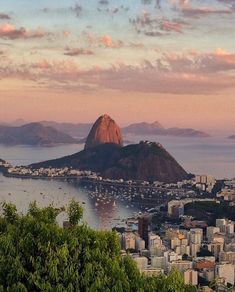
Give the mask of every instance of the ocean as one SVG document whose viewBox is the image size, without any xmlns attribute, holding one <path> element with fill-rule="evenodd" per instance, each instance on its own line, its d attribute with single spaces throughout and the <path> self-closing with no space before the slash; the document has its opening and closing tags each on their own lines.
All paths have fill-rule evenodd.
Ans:
<svg viewBox="0 0 235 292">
<path fill-rule="evenodd" d="M 74 183 L 63 181 L 7 178 L 0 175 L 0 202 L 6 201 L 15 203 L 19 211 L 25 213 L 30 202 L 35 201 L 41 206 L 45 206 L 52 204 L 57 207 L 67 205 L 72 198 L 76 199 L 83 205 L 84 211 L 84 221 L 94 228 L 101 229 L 110 229 L 118 223 L 121 224 L 122 219 L 131 217 L 134 212 L 140 211 L 135 207 L 122 200 L 114 200 L 112 194 L 104 193 L 106 194 L 93 193 L 80 187 Z M 133 143 L 142 140 L 156 141 L 162 144 L 188 172 L 199 174 L 209 174 L 219 178 L 231 178 L 235 177 L 235 141 L 219 137 L 205 138 L 194 138 L 162 137 L 164 136 L 155 137 L 151 136 L 145 137 L 128 136 L 126 139 Z M 84 145 L 63 145 L 55 147 L 6 146 L 0 145 L 0 158 L 10 162 L 14 165 L 27 165 L 34 162 L 57 158 L 74 153 L 83 149 Z M 67 218 L 62 214 L 60 219 L 60 223 Z"/>
</svg>

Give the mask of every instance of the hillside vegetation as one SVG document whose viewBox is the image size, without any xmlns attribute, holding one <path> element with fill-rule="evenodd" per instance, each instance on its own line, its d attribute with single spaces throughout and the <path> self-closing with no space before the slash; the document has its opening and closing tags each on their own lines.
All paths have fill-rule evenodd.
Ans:
<svg viewBox="0 0 235 292">
<path fill-rule="evenodd" d="M 195 288 L 184 285 L 181 275 L 175 271 L 167 276 L 163 275 L 158 277 L 148 277 L 141 274 L 137 268 L 131 257 L 127 256 L 123 258 L 120 255 L 119 241 L 115 232 L 101 231 L 97 231 L 93 230 L 86 225 L 80 222 L 83 211 L 80 205 L 72 200 L 66 211 L 69 217 L 70 227 L 64 229 L 59 226 L 56 220 L 57 216 L 66 209 L 57 209 L 52 206 L 40 209 L 34 202 L 30 204 L 27 214 L 23 215 L 19 214 L 15 206 L 11 204 L 3 203 L 0 218 L 0 291 L 56 291 L 60 292 L 65 291 L 133 291 L 172 291 L 170 292 L 196 291 Z"/>
</svg>

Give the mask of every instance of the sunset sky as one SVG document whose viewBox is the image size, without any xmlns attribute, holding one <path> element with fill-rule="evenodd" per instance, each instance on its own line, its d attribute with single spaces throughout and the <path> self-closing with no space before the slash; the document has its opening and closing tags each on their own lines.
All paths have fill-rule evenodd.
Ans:
<svg viewBox="0 0 235 292">
<path fill-rule="evenodd" d="M 94 0 L 82 0 L 78 1 L 66 0 L 51 1 L 45 0 L 0 0 L 0 121 L 8 122 L 20 118 L 30 121 L 35 120 L 50 120 L 80 122 L 89 122 L 95 120 L 97 116 L 106 112 L 113 116 L 120 125 L 138 121 L 159 121 L 166 126 L 176 126 L 193 127 L 201 129 L 218 129 L 235 130 L 235 0 Z"/>
</svg>

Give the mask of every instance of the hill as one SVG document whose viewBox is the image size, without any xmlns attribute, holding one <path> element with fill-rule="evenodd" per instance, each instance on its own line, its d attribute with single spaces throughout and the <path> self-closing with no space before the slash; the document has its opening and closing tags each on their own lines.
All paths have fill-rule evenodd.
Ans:
<svg viewBox="0 0 235 292">
<path fill-rule="evenodd" d="M 143 122 L 131 124 L 126 127 L 121 128 L 123 135 L 129 134 L 136 135 L 157 135 L 168 136 L 189 137 L 209 137 L 210 135 L 202 131 L 197 130 L 189 128 L 179 128 L 177 127 L 165 128 L 158 122 L 156 121 L 152 123 Z M 49 126 L 68 134 L 73 137 L 78 138 L 82 138 L 87 137 L 93 125 L 92 123 L 62 123 L 51 121 L 41 121 L 40 123 L 45 126 Z"/>
<path fill-rule="evenodd" d="M 69 135 L 76 138 L 82 138 L 87 137 L 88 134 L 91 129 L 93 124 L 91 123 L 62 123 L 51 121 L 41 121 L 40 123 L 45 126 L 50 127 L 52 127 Z"/>
<path fill-rule="evenodd" d="M 209 137 L 209 134 L 206 133 L 201 131 L 189 128 L 179 128 L 175 127 L 169 128 L 165 128 L 158 122 L 151 123 L 141 122 L 143 123 L 138 123 L 132 124 L 122 129 L 123 134 L 144 135 L 161 135 L 168 136 L 189 137 Z"/>
<path fill-rule="evenodd" d="M 76 143 L 76 139 L 73 138 L 67 134 L 61 132 L 51 127 L 46 127 L 39 123 L 30 123 L 25 125 L 17 127 L 11 126 L 0 126 L 0 143 L 8 145 L 30 145 L 34 146 L 39 145 L 46 145 L 50 146 L 58 144 L 65 144 Z"/>
<path fill-rule="evenodd" d="M 207 201 L 209 202 L 196 202 L 190 203 L 185 205 L 185 214 L 193 217 L 198 220 L 202 220 L 206 221 L 209 225 L 215 225 L 217 217 L 218 218 L 226 218 L 230 220 L 235 220 L 235 207 L 228 204 L 230 203 L 225 201 L 219 203 L 213 202 Z"/>
<path fill-rule="evenodd" d="M 139 144 L 135 144 L 122 147 L 118 145 L 109 143 L 98 145 L 95 147 L 87 149 L 69 156 L 63 157 L 59 159 L 52 160 L 30 165 L 34 168 L 47 167 L 71 167 L 83 170 L 90 170 L 101 174 L 103 177 L 113 179 L 140 180 L 170 182 L 176 182 L 187 178 L 189 176 L 186 172 L 177 162 L 160 144 L 147 142 L 140 142 Z"/>
<path fill-rule="evenodd" d="M 97 119 L 87 137 L 85 145 L 85 149 L 91 148 L 100 144 L 109 143 L 115 144 L 121 146 L 123 145 L 123 141 L 122 136 L 120 129 L 116 123 L 111 117 L 106 114 L 101 116 Z"/>
</svg>

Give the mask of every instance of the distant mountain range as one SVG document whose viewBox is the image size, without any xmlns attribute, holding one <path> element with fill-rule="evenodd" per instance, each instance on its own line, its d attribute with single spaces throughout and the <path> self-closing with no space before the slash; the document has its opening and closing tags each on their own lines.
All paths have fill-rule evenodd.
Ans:
<svg viewBox="0 0 235 292">
<path fill-rule="evenodd" d="M 0 143 L 8 145 L 33 145 L 31 146 L 42 145 L 51 146 L 59 144 L 65 144 L 76 143 L 77 141 L 76 139 L 70 136 L 51 127 L 47 127 L 39 123 L 31 123 L 21 126 L 0 126 Z"/>
<path fill-rule="evenodd" d="M 235 139 L 235 135 L 232 135 L 227 138 L 229 139 Z"/>
<path fill-rule="evenodd" d="M 171 128 L 165 128 L 157 121 L 153 123 L 148 123 L 144 122 L 132 124 L 126 127 L 121 128 L 123 135 L 127 134 L 138 135 L 161 135 L 168 136 L 189 137 L 209 137 L 210 135 L 202 131 L 197 130 L 189 128 L 179 128 L 175 127 Z M 76 124 L 70 123 L 63 123 L 43 121 L 39 123 L 41 123 L 46 126 L 50 126 L 58 130 L 66 133 L 74 137 L 86 137 L 91 129 L 93 124 L 87 123 L 80 123 Z"/>
<path fill-rule="evenodd" d="M 153 123 L 147 123 L 145 122 L 132 124 L 122 129 L 123 134 L 144 135 L 160 135 L 169 136 L 188 137 L 209 137 L 210 135 L 204 132 L 197 130 L 189 128 L 176 128 L 178 127 L 170 128 L 165 128 L 157 121 Z"/>
<path fill-rule="evenodd" d="M 91 129 L 93 124 L 91 123 L 63 123 L 51 121 L 40 121 L 40 122 L 42 125 L 52 127 L 71 136 L 75 138 L 82 138 L 87 137 L 88 134 Z"/>
<path fill-rule="evenodd" d="M 94 124 L 90 123 L 67 123 L 51 121 L 45 121 L 30 123 L 26 123 L 26 121 L 20 119 L 10 123 L 0 123 L 0 144 L 17 145 L 21 144 L 26 145 L 46 145 L 69 144 L 76 143 L 81 144 L 85 143 L 89 132 Z M 176 127 L 166 128 L 157 121 L 151 123 L 143 122 L 131 124 L 125 127 L 121 128 L 121 133 L 125 136 L 129 135 L 138 136 L 147 136 L 147 135 L 184 137 L 199 138 L 206 138 L 211 136 L 208 133 L 190 128 L 180 128 Z M 124 144 L 131 144 L 127 139 L 123 139 Z M 228 137 L 228 139 L 235 139 L 235 134 Z"/>
</svg>

